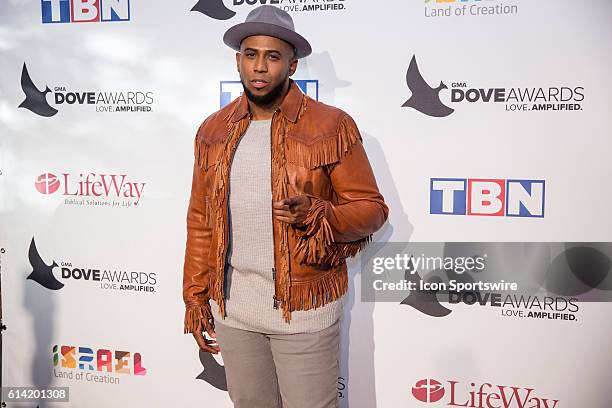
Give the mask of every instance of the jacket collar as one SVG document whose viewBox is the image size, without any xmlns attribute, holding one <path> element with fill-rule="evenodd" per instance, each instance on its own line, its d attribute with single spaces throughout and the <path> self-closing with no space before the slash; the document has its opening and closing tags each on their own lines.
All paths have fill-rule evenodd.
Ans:
<svg viewBox="0 0 612 408">
<path fill-rule="evenodd" d="M 297 119 L 303 96 L 302 92 L 293 79 L 289 79 L 289 89 L 282 102 L 279 109 L 288 120 L 295 123 Z M 249 107 L 247 97 L 243 93 L 239 98 L 235 111 L 231 118 L 231 122 L 236 122 L 242 119 L 249 114 Z"/>
</svg>

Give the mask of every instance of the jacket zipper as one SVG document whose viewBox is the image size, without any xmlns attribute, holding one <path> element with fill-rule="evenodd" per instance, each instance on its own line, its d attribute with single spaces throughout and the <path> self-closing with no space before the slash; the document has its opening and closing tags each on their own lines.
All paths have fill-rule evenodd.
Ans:
<svg viewBox="0 0 612 408">
<path fill-rule="evenodd" d="M 274 266 L 272 269 L 272 273 L 274 285 L 275 294 L 273 296 L 273 307 L 274 309 L 278 309 L 279 308 L 278 301 L 276 297 L 276 272 Z"/>
<path fill-rule="evenodd" d="M 272 203 L 271 201 L 272 211 L 273 251 L 273 261 L 274 265 L 272 269 L 272 274 L 274 286 L 273 305 L 274 310 L 279 308 L 279 302 L 277 298 L 277 294 L 276 271 L 275 267 L 276 265 L 276 247 L 274 229 L 274 216 L 273 212 L 274 194 L 273 164 L 273 153 L 274 142 L 272 133 L 274 128 L 274 120 L 279 108 L 277 108 L 272 116 L 270 131 L 270 145 L 271 159 L 270 163 L 271 175 L 271 187 Z"/>
</svg>

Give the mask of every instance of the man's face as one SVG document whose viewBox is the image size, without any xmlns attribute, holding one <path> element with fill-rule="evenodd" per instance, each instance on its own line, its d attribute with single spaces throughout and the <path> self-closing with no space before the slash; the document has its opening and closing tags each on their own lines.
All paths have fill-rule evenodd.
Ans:
<svg viewBox="0 0 612 408">
<path fill-rule="evenodd" d="M 264 106 L 275 102 L 282 94 L 288 84 L 289 76 L 293 74 L 297 67 L 297 61 L 294 57 L 294 48 L 288 43 L 275 37 L 260 35 L 246 37 L 241 43 L 240 52 L 236 54 L 237 66 L 245 93 L 250 100 L 256 104 Z"/>
</svg>

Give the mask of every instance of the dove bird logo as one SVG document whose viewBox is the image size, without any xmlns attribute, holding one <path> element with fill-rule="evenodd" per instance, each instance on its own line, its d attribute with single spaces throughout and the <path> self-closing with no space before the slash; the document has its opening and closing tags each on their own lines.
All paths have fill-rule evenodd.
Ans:
<svg viewBox="0 0 612 408">
<path fill-rule="evenodd" d="M 437 291 L 431 290 L 426 291 L 412 290 L 406 298 L 400 302 L 400 304 L 410 306 L 419 311 L 429 316 L 436 317 L 444 317 L 450 314 L 452 311 L 441 304 L 437 297 Z M 414 282 L 415 286 L 422 279 L 417 271 L 413 272 L 415 269 L 412 256 L 409 260 L 408 268 L 406 268 L 404 278 L 408 282 Z M 431 280 L 441 282 L 441 278 L 435 277 Z"/>
<path fill-rule="evenodd" d="M 26 279 L 30 279 L 35 281 L 47 289 L 56 290 L 63 288 L 64 284 L 57 280 L 54 276 L 52 270 L 58 266 L 54 260 L 50 266 L 46 264 L 41 257 L 38 251 L 33 236 L 29 249 L 29 261 L 33 269 Z"/>
<path fill-rule="evenodd" d="M 409 107 L 414 109 L 429 116 L 436 117 L 446 117 L 455 111 L 441 102 L 439 92 L 443 89 L 449 88 L 441 81 L 437 88 L 433 88 L 425 81 L 420 72 L 417 64 L 416 57 L 413 55 L 406 74 L 406 82 L 409 89 L 412 93 L 411 97 L 401 106 L 404 107 Z"/>
<path fill-rule="evenodd" d="M 30 76 L 24 61 L 22 70 L 21 81 L 21 86 L 25 96 L 25 100 L 17 107 L 26 108 L 34 113 L 44 117 L 50 117 L 56 114 L 58 110 L 50 106 L 46 99 L 46 94 L 52 91 L 46 86 L 44 91 L 40 91 L 34 84 Z"/>
<path fill-rule="evenodd" d="M 204 381 L 216 388 L 223 391 L 228 391 L 225 369 L 224 366 L 219 364 L 215 358 L 209 353 L 200 351 L 198 356 L 203 367 L 203 370 L 196 378 Z"/>
<path fill-rule="evenodd" d="M 227 20 L 233 17 L 237 13 L 227 8 L 224 4 L 222 0 L 199 0 L 193 7 L 190 11 L 195 11 L 200 12 L 212 18 L 219 20 Z"/>
</svg>

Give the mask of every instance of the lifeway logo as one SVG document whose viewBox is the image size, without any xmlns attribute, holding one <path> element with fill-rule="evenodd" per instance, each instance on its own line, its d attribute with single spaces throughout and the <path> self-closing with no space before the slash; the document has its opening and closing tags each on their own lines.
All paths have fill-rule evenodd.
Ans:
<svg viewBox="0 0 612 408">
<path fill-rule="evenodd" d="M 465 81 L 451 81 L 450 96 L 446 91 L 441 95 L 441 91 L 449 88 L 442 80 L 436 88 L 431 87 L 423 77 L 417 63 L 416 56 L 412 56 L 406 75 L 406 83 L 411 95 L 401 106 L 414 109 L 426 115 L 434 117 L 445 117 L 451 115 L 460 106 L 474 104 L 503 104 L 506 112 L 545 111 L 579 111 L 583 109 L 584 96 L 584 87 L 580 86 L 518 87 L 505 87 L 491 88 L 474 86 Z"/>
<path fill-rule="evenodd" d="M 107 22 L 130 21 L 130 0 L 41 0 L 41 5 L 42 23 L 72 23 L 95 22 Z"/>
<path fill-rule="evenodd" d="M 51 106 L 46 95 L 51 92 L 51 99 L 57 107 L 65 105 L 88 106 L 94 106 L 96 112 L 105 113 L 146 112 L 152 112 L 152 106 L 154 102 L 152 91 L 133 90 L 127 91 L 69 91 L 66 86 L 55 86 L 52 91 L 47 85 L 43 91 L 38 89 L 31 78 L 25 62 L 23 63 L 21 78 L 21 85 L 25 98 L 18 107 L 25 108 L 38 115 L 45 117 L 54 116 L 59 110 Z"/>
<path fill-rule="evenodd" d="M 114 174 L 80 173 L 76 176 L 70 173 L 62 173 L 58 176 L 53 173 L 46 172 L 37 176 L 34 186 L 39 193 L 46 195 L 58 193 L 65 197 L 64 204 L 71 205 L 89 206 L 111 208 L 132 208 L 140 203 L 146 182 L 129 181 L 126 174 Z"/>
<path fill-rule="evenodd" d="M 34 237 L 33 237 L 29 246 L 28 256 L 32 271 L 26 278 L 34 281 L 46 288 L 52 290 L 57 290 L 62 289 L 65 285 L 62 281 L 66 282 L 73 281 L 87 282 L 103 290 L 114 290 L 128 292 L 155 292 L 157 281 L 156 272 L 148 273 L 137 271 L 131 271 L 116 269 L 105 269 L 94 267 L 89 267 L 75 266 L 70 262 L 63 261 L 58 264 L 54 259 L 50 264 L 44 261 L 37 248 Z M 59 266 L 61 273 L 61 281 L 57 279 L 53 272 Z"/>
<path fill-rule="evenodd" d="M 324 1 L 316 0 L 234 0 L 198 0 L 196 4 L 192 7 L 191 11 L 199 12 L 209 17 L 219 20 L 226 20 L 230 19 L 236 15 L 236 10 L 247 7 L 252 8 L 263 5 L 270 5 L 275 6 L 287 12 L 336 12 L 345 10 L 347 0 L 328 0 Z"/>
<path fill-rule="evenodd" d="M 538 395 L 534 388 L 502 385 L 496 385 L 486 382 L 479 384 L 472 382 L 468 385 L 464 385 L 457 381 L 449 380 L 444 384 L 436 379 L 423 379 L 417 381 L 412 388 L 412 395 L 418 401 L 426 403 L 435 403 L 440 401 L 446 396 L 446 404 L 442 405 L 445 401 L 435 405 L 442 406 L 472 408 L 560 408 L 558 399 L 545 398 Z"/>
<path fill-rule="evenodd" d="M 243 93 L 243 86 L 241 81 L 231 80 L 233 81 L 220 81 L 220 107 L 221 109 Z M 319 80 L 310 80 L 293 80 L 305 94 L 318 101 L 319 93 Z"/>
</svg>

